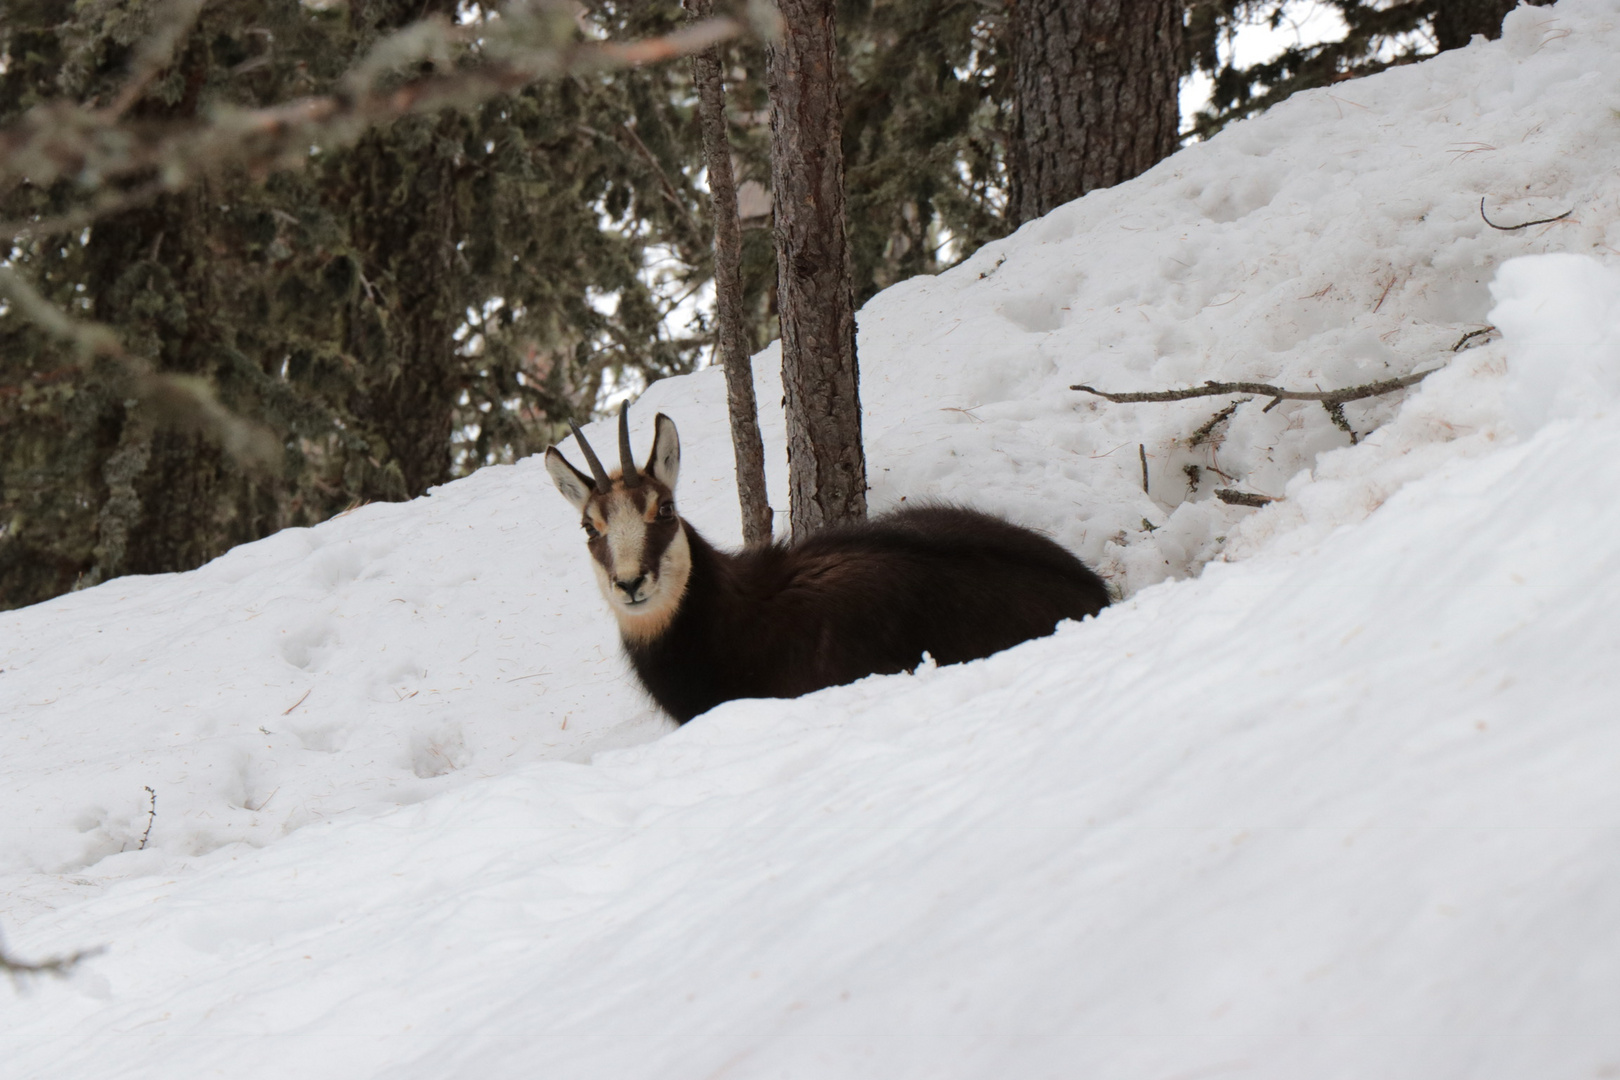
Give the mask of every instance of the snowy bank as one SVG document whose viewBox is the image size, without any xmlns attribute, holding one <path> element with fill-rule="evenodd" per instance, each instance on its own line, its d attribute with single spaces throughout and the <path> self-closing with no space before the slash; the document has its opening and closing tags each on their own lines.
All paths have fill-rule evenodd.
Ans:
<svg viewBox="0 0 1620 1080">
<path fill-rule="evenodd" d="M 891 288 L 861 313 L 863 384 L 876 504 L 944 495 L 1045 528 L 1103 571 L 1126 598 L 1101 616 L 979 663 L 874 679 L 788 702 L 734 702 L 673 733 L 628 683 L 569 512 L 536 461 L 486 470 L 410 504 L 378 506 L 242 548 L 191 574 L 120 580 L 0 618 L 0 925 L 24 957 L 107 944 L 73 976 L 6 999 L 0 1077 L 687 1077 L 1516 1077 L 1620 1075 L 1619 707 L 1620 483 L 1620 190 L 1620 1 L 1568 1 L 1512 14 L 1502 40 L 1295 99 L 1118 187 L 1070 204 L 945 274 Z M 736 536 L 722 380 L 711 371 L 654 385 L 636 415 L 666 410 L 682 425 L 682 512 L 717 539 Z M 1330 388 L 1440 366 L 1415 390 L 1346 406 L 1358 445 L 1314 403 L 1244 404 L 1207 441 L 1190 438 L 1226 401 L 1113 406 L 1066 388 L 1154 389 L 1224 378 Z M 1576 210 L 1558 223 L 1505 233 L 1480 220 L 1479 198 L 1499 224 Z M 1216 486 L 1282 498 L 1260 511 L 1219 502 Z M 758 361 L 761 401 L 778 401 L 770 349 Z M 767 413 L 767 444 L 781 447 L 781 416 Z"/>
</svg>

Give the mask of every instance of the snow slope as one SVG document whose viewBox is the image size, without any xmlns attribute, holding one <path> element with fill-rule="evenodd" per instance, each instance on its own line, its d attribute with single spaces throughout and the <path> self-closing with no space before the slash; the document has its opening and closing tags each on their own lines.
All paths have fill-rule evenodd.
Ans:
<svg viewBox="0 0 1620 1080">
<path fill-rule="evenodd" d="M 946 495 L 1049 530 L 1103 571 L 1128 599 L 1100 617 L 979 663 L 874 679 L 789 702 L 733 702 L 673 733 L 627 682 L 570 513 L 534 460 L 247 546 L 191 574 L 121 580 L 0 618 L 0 925 L 24 957 L 107 944 L 78 974 L 0 999 L 0 1077 L 986 1077 L 1495 1077 L 1620 1075 L 1620 724 L 1620 508 L 1620 191 L 1620 1 L 1570 0 L 1510 15 L 1503 39 L 1294 100 L 1121 186 L 1068 205 L 944 275 L 891 288 L 861 313 L 863 384 L 875 504 Z M 635 409 L 643 433 L 658 408 L 682 425 L 682 513 L 716 539 L 735 538 L 722 379 L 708 372 L 655 385 Z M 1225 400 L 1112 406 L 1066 388 L 1148 389 L 1218 378 L 1333 387 L 1441 365 L 1417 390 L 1346 407 L 1358 446 L 1313 403 L 1243 404 L 1213 441 L 1189 442 Z M 1216 485 L 1285 498 L 1259 511 L 1214 500 Z M 1576 211 L 1556 224 L 1503 233 L 1479 219 L 1480 197 L 1498 224 Z M 1505 335 L 1453 354 L 1456 340 L 1490 321 Z M 770 349 L 757 362 L 761 401 L 777 401 Z M 781 415 L 766 412 L 767 444 L 781 447 Z"/>
</svg>

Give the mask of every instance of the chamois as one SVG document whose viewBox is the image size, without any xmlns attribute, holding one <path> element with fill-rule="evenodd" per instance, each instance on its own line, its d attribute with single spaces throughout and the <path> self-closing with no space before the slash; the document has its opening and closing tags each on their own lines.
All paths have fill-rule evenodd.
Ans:
<svg viewBox="0 0 1620 1080">
<path fill-rule="evenodd" d="M 675 424 L 664 414 L 656 416 L 653 452 L 639 471 L 632 461 L 627 411 L 620 409 L 620 473 L 610 476 L 575 424 L 574 437 L 592 472 L 588 475 L 571 465 L 554 445 L 546 453 L 546 468 L 560 491 L 580 513 L 599 586 L 619 624 L 623 646 L 640 681 L 655 702 L 681 724 L 727 700 L 751 697 L 793 697 L 872 674 L 912 670 L 928 652 L 939 664 L 974 660 L 1053 631 L 1060 620 L 1093 616 L 1110 602 L 1105 584 L 1073 554 L 1042 535 L 980 512 L 944 504 L 904 509 L 865 522 L 826 528 L 800 539 L 730 553 L 716 549 L 677 514 L 673 500 L 681 453 Z"/>
</svg>

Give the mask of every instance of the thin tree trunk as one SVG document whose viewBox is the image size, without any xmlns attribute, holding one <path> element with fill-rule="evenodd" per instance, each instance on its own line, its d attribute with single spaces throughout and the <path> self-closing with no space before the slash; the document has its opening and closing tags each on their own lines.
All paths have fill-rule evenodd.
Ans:
<svg viewBox="0 0 1620 1080">
<path fill-rule="evenodd" d="M 1178 92 L 1183 0 L 1017 0 L 1013 5 L 1013 129 L 1009 147 L 1009 209 L 1015 224 L 1032 220 L 1094 189 L 1114 186 L 1141 173 L 1177 149 L 1179 138 Z"/>
<path fill-rule="evenodd" d="M 1438 48 L 1443 51 L 1466 46 L 1476 33 L 1493 40 L 1500 37 L 1503 18 L 1518 4 L 1519 0 L 1438 0 L 1435 11 L 1434 26 Z M 1551 0 L 1524 0 L 1533 6 L 1543 6 Z"/>
<path fill-rule="evenodd" d="M 841 140 L 842 124 L 834 18 L 835 0 L 779 0 L 785 33 L 769 50 L 775 235 L 778 255 L 778 290 L 790 474 L 791 528 L 796 537 L 827 525 L 865 518 L 866 471 L 862 446 L 854 313 L 844 209 L 844 179 Z"/>
<path fill-rule="evenodd" d="M 727 396 L 745 545 L 752 546 L 771 542 L 773 515 L 768 502 L 762 439 L 759 427 L 751 358 L 751 347 L 745 322 L 741 270 L 742 236 L 726 119 L 721 46 L 717 46 L 692 55 L 694 78 L 699 94 L 699 110 L 714 224 L 714 270 L 717 296 L 718 350 L 727 381 Z M 693 20 L 709 18 L 712 12 L 712 0 L 684 0 Z"/>
</svg>

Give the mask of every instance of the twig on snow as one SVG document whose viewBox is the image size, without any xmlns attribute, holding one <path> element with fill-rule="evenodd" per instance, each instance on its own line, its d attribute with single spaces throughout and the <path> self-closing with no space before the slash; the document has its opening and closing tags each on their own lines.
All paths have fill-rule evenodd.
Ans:
<svg viewBox="0 0 1620 1080">
<path fill-rule="evenodd" d="M 1486 197 L 1481 197 L 1480 204 L 1480 214 L 1485 223 L 1492 228 L 1502 231 L 1513 231 L 1537 225 L 1550 223 L 1562 220 L 1569 217 L 1573 212 L 1573 208 L 1557 216 L 1529 221 L 1509 226 L 1499 225 L 1491 221 L 1485 213 Z"/>
<path fill-rule="evenodd" d="M 1492 325 L 1488 325 L 1484 327 L 1466 333 L 1456 342 L 1451 351 L 1457 352 L 1462 350 L 1466 343 L 1476 337 L 1494 332 L 1498 329 Z"/>
<path fill-rule="evenodd" d="M 1145 451 L 1145 444 L 1139 444 L 1139 455 L 1141 464 L 1142 478 L 1142 483 L 1144 494 L 1149 494 L 1149 475 L 1147 459 Z"/>
<path fill-rule="evenodd" d="M 1330 403 L 1324 402 L 1324 407 L 1335 424 L 1349 435 L 1353 445 L 1359 444 L 1359 436 L 1350 424 L 1344 413 L 1342 403 Z"/>
<path fill-rule="evenodd" d="M 1243 398 L 1230 404 L 1216 413 L 1190 436 L 1188 440 L 1188 446 L 1193 447 L 1214 439 L 1216 429 L 1224 422 L 1230 419 L 1240 405 L 1254 399 Z"/>
<path fill-rule="evenodd" d="M 1262 507 L 1279 500 L 1273 497 L 1239 491 L 1231 489 L 1216 489 L 1215 494 L 1220 501 L 1227 504 L 1254 507 Z"/>
<path fill-rule="evenodd" d="M 151 831 L 155 822 L 155 790 L 149 786 L 145 786 L 144 790 L 149 794 L 149 817 L 147 825 L 137 849 L 142 851 L 147 845 Z"/>
</svg>

